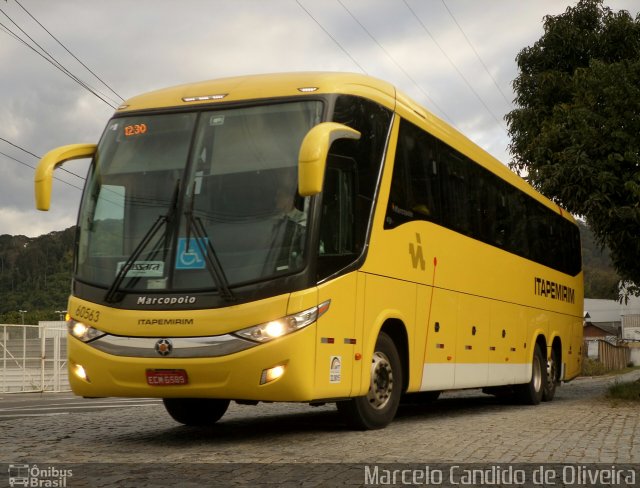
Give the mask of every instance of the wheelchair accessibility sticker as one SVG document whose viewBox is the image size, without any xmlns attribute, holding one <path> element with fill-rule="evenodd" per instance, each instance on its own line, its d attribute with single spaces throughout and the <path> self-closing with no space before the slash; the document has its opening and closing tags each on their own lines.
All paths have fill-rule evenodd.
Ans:
<svg viewBox="0 0 640 488">
<path fill-rule="evenodd" d="M 187 238 L 179 238 L 178 243 L 176 261 L 176 269 L 205 269 L 205 257 L 208 244 L 208 238 L 189 238 L 188 247 L 187 244 Z"/>
</svg>

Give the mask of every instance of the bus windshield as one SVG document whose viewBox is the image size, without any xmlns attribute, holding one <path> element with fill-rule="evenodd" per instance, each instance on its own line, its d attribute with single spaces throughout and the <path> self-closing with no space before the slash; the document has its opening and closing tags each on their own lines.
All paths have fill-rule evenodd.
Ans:
<svg viewBox="0 0 640 488">
<path fill-rule="evenodd" d="M 232 286 L 256 282 L 299 271 L 304 267 L 307 220 L 309 202 L 297 194 L 297 159 L 301 142 L 308 130 L 321 121 L 323 103 L 316 100 L 197 112 L 116 117 L 110 121 L 98 147 L 81 207 L 79 219 L 79 243 L 76 279 L 90 284 L 116 290 L 180 290 L 227 289 Z"/>
</svg>

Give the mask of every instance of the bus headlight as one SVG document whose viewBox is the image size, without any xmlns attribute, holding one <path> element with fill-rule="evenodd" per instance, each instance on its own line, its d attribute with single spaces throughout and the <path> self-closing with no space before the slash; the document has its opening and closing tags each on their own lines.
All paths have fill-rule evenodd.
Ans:
<svg viewBox="0 0 640 488">
<path fill-rule="evenodd" d="M 329 299 L 318 306 L 272 321 L 237 331 L 234 334 L 240 337 L 248 339 L 260 343 L 264 343 L 291 333 L 306 327 L 314 322 L 328 310 L 330 303 Z"/>
<path fill-rule="evenodd" d="M 77 321 L 70 319 L 68 322 L 68 329 L 70 334 L 74 337 L 84 342 L 88 342 L 100 337 L 106 335 L 106 333 L 87 325 Z"/>
</svg>

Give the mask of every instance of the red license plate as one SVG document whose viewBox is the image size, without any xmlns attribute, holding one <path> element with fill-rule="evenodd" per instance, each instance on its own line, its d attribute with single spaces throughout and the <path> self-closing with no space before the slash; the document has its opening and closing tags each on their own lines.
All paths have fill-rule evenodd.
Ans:
<svg viewBox="0 0 640 488">
<path fill-rule="evenodd" d="M 146 376 L 147 384 L 151 386 L 176 386 L 188 384 L 188 378 L 186 370 L 174 369 L 150 369 L 146 371 Z"/>
</svg>

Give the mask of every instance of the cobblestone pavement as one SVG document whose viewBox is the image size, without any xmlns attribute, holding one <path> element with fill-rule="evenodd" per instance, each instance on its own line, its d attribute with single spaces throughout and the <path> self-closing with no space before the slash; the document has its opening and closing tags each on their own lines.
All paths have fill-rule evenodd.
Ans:
<svg viewBox="0 0 640 488">
<path fill-rule="evenodd" d="M 214 487 L 229 484 L 259 486 L 279 471 L 293 485 L 315 470 L 320 470 L 324 476 L 338 476 L 328 486 L 335 486 L 350 464 L 395 463 L 595 463 L 640 465 L 640 410 L 638 404 L 611 400 L 604 397 L 607 386 L 614 382 L 640 379 L 640 370 L 622 376 L 599 378 L 580 378 L 559 388 L 554 401 L 534 406 L 508 404 L 475 390 L 444 393 L 436 403 L 426 405 L 404 404 L 393 423 L 384 430 L 363 432 L 350 431 L 343 424 L 333 404 L 317 407 L 294 404 L 233 405 L 217 425 L 209 428 L 184 427 L 174 422 L 159 404 L 141 409 L 121 409 L 56 417 L 7 420 L 0 425 L 0 463 L 48 466 L 75 464 L 77 476 L 66 486 L 148 486 L 174 486 L 170 479 L 181 479 L 181 486 L 189 486 L 188 480 Z M 5 479 L 0 471 L 0 487 Z M 97 477 L 89 479 L 89 471 Z"/>
</svg>

